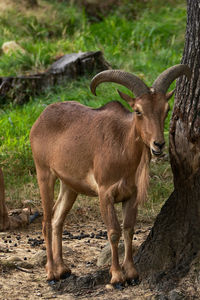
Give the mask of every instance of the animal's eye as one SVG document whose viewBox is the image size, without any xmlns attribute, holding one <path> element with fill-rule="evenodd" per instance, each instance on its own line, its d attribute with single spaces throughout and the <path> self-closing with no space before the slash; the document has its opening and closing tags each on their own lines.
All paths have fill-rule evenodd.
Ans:
<svg viewBox="0 0 200 300">
<path fill-rule="evenodd" d="M 141 116 L 142 115 L 141 111 L 140 111 L 136 109 L 135 112 L 138 116 Z"/>
</svg>

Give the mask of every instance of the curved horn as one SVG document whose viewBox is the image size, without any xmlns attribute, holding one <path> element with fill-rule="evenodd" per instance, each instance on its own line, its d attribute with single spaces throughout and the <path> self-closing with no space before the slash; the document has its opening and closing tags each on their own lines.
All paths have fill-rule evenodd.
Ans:
<svg viewBox="0 0 200 300">
<path fill-rule="evenodd" d="M 186 65 L 182 64 L 178 64 L 169 68 L 160 74 L 156 80 L 154 82 L 152 87 L 157 91 L 162 93 L 166 94 L 167 91 L 169 87 L 174 80 L 180 76 L 185 75 L 186 75 L 189 80 L 191 77 L 191 69 Z"/>
<path fill-rule="evenodd" d="M 149 93 L 149 89 L 146 85 L 141 79 L 134 75 L 120 70 L 107 70 L 99 73 L 92 79 L 90 87 L 91 91 L 95 96 L 96 94 L 96 88 L 100 83 L 105 82 L 114 82 L 122 85 L 126 87 L 133 92 L 136 97 L 138 97 L 142 95 L 143 94 Z"/>
</svg>

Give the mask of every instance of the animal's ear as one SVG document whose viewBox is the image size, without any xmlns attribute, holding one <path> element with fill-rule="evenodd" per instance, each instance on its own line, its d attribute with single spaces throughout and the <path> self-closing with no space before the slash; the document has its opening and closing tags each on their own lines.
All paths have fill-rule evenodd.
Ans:
<svg viewBox="0 0 200 300">
<path fill-rule="evenodd" d="M 118 90 L 117 90 L 121 98 L 127 102 L 131 107 L 133 107 L 135 103 L 135 99 L 124 93 Z"/>
<path fill-rule="evenodd" d="M 166 94 L 166 100 L 168 101 L 173 95 L 175 91 L 175 89 L 171 91 Z"/>
</svg>

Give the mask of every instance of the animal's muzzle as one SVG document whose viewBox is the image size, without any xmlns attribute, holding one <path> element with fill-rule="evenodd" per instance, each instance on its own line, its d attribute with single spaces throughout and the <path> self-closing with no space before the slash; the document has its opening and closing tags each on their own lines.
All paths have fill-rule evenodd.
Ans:
<svg viewBox="0 0 200 300">
<path fill-rule="evenodd" d="M 151 151 L 152 155 L 156 156 L 160 156 L 163 152 L 162 150 L 163 150 L 165 143 L 166 142 L 160 142 L 154 141 L 153 143 L 153 147 L 151 147 Z"/>
<path fill-rule="evenodd" d="M 151 153 L 155 156 L 160 156 L 162 153 L 161 149 L 160 151 L 155 151 L 155 150 L 151 148 Z"/>
</svg>

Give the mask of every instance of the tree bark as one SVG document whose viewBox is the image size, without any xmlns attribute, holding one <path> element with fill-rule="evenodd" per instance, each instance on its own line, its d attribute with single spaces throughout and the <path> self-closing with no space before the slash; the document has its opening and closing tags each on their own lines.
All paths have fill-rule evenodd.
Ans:
<svg viewBox="0 0 200 300">
<path fill-rule="evenodd" d="M 182 61 L 183 64 L 187 64 L 192 70 L 192 77 L 189 82 L 185 76 L 180 78 L 177 82 L 174 108 L 170 128 L 170 157 L 172 169 L 174 177 L 174 191 L 166 202 L 157 218 L 153 227 L 147 239 L 141 247 L 135 259 L 138 270 L 142 278 L 146 278 L 150 285 L 155 285 L 167 290 L 171 289 L 179 283 L 189 272 L 193 263 L 200 253 L 200 236 L 199 232 L 200 224 L 200 123 L 200 0 L 187 0 L 187 24 L 185 42 L 185 46 Z M 199 276 L 199 271 L 194 275 L 193 286 L 197 281 L 195 276 Z"/>
</svg>

